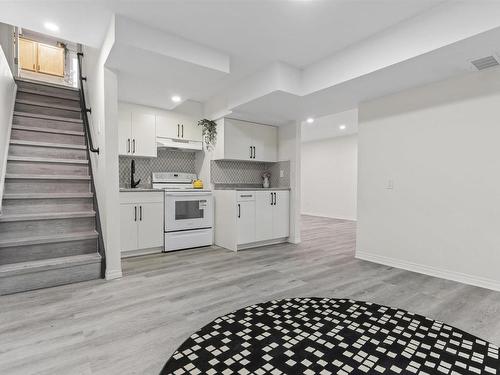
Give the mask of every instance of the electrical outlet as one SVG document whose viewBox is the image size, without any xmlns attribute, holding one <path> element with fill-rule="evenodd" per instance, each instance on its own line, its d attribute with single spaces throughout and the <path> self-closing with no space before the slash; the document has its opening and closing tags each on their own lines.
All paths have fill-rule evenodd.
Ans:
<svg viewBox="0 0 500 375">
<path fill-rule="evenodd" d="M 284 176 L 284 171 L 282 170 L 280 170 L 280 178 L 283 178 Z"/>
</svg>

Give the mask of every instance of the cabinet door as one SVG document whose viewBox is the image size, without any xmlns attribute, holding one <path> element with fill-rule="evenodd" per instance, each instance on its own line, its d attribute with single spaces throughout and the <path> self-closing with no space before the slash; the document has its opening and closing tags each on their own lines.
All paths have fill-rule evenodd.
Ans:
<svg viewBox="0 0 500 375">
<path fill-rule="evenodd" d="M 123 108 L 119 108 L 118 117 L 118 127 L 119 149 L 119 155 L 131 155 L 131 144 L 132 140 L 131 129 L 131 112 Z"/>
<path fill-rule="evenodd" d="M 162 247 L 164 242 L 163 207 L 163 203 L 138 203 L 138 223 L 139 221 L 138 230 L 138 248 L 143 249 L 157 247 Z"/>
<path fill-rule="evenodd" d="M 256 217 L 255 214 L 255 201 L 245 201 L 241 202 L 237 202 L 237 244 L 245 244 L 255 242 Z"/>
<path fill-rule="evenodd" d="M 133 204 L 120 204 L 120 243 L 121 251 L 127 251 L 134 250 L 138 249 L 138 217 L 136 211 L 138 209 L 137 205 Z"/>
<path fill-rule="evenodd" d="M 156 138 L 156 130 L 155 117 L 154 113 L 150 113 L 139 111 L 132 111 L 131 119 L 132 129 L 132 155 L 150 157 L 157 157 Z"/>
<path fill-rule="evenodd" d="M 253 135 L 254 131 L 251 124 L 235 120 L 224 119 L 224 159 L 243 160 L 253 160 L 252 155 L 251 147 L 253 144 Z"/>
<path fill-rule="evenodd" d="M 272 162 L 276 162 L 278 158 L 278 131 L 277 127 L 272 126 L 260 125 L 255 125 L 253 135 L 253 145 L 255 148 L 255 156 L 254 160 L 259 161 Z"/>
<path fill-rule="evenodd" d="M 46 74 L 54 75 L 59 76 L 64 76 L 64 49 L 59 47 L 38 43 L 38 55 L 37 53 L 38 61 L 38 72 Z"/>
<path fill-rule="evenodd" d="M 289 214 L 289 191 L 275 191 L 275 205 L 273 205 L 273 225 L 272 223 L 273 231 L 273 238 L 281 238 L 289 236 Z"/>
<path fill-rule="evenodd" d="M 273 214 L 272 197 L 272 193 L 269 191 L 257 191 L 256 194 L 256 241 L 262 241 L 269 240 L 273 238 Z"/>
<path fill-rule="evenodd" d="M 20 66 L 22 70 L 36 71 L 37 58 L 36 54 L 37 50 L 36 42 L 23 38 L 19 38 L 19 56 Z"/>
<path fill-rule="evenodd" d="M 195 118 L 184 116 L 181 122 L 181 138 L 186 140 L 195 141 L 202 141 L 202 127 L 198 126 Z"/>
<path fill-rule="evenodd" d="M 180 129 L 179 118 L 173 113 L 164 113 L 156 116 L 156 134 L 158 137 L 173 138 L 180 138 Z"/>
</svg>

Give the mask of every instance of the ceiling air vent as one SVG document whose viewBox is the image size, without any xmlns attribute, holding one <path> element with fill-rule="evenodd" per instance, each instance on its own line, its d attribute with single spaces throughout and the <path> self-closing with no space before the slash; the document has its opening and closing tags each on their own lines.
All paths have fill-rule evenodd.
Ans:
<svg viewBox="0 0 500 375">
<path fill-rule="evenodd" d="M 472 65 L 478 70 L 482 70 L 496 66 L 500 65 L 499 61 L 493 56 L 488 56 L 486 57 L 485 57 L 474 60 L 471 61 Z"/>
</svg>

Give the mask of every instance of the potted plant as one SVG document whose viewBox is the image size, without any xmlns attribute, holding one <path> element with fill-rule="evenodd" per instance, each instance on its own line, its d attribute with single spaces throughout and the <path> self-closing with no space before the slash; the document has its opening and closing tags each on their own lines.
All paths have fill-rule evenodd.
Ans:
<svg viewBox="0 0 500 375">
<path fill-rule="evenodd" d="M 270 179 L 271 175 L 270 171 L 266 171 L 262 173 L 263 183 L 263 188 L 269 188 L 270 186 Z"/>
<path fill-rule="evenodd" d="M 217 130 L 217 125 L 215 121 L 206 119 L 203 119 L 198 121 L 198 126 L 202 126 L 202 133 L 206 148 L 209 151 L 210 147 L 214 147 L 216 142 Z"/>
</svg>

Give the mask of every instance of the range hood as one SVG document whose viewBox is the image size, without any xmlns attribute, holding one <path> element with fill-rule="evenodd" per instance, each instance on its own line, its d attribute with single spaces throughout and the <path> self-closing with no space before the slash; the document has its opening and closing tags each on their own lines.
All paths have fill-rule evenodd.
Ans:
<svg viewBox="0 0 500 375">
<path fill-rule="evenodd" d="M 179 139 L 168 138 L 162 137 L 157 137 L 156 140 L 157 144 L 157 148 L 162 148 L 177 149 L 189 151 L 189 150 L 194 151 L 202 151 L 203 146 L 201 141 L 195 141 Z"/>
</svg>

